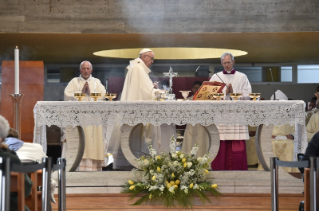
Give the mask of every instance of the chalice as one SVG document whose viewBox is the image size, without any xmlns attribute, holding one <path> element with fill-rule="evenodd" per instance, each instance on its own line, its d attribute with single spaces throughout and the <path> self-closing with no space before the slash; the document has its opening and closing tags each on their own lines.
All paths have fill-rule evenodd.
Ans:
<svg viewBox="0 0 319 211">
<path fill-rule="evenodd" d="M 213 96 L 217 101 L 220 101 L 221 99 L 224 95 L 224 93 L 214 93 Z"/>
<path fill-rule="evenodd" d="M 184 99 L 185 102 L 188 96 L 190 91 L 180 91 Z"/>
<path fill-rule="evenodd" d="M 82 97 L 83 98 L 87 95 L 85 93 L 77 92 L 75 92 L 74 95 L 74 97 L 78 99 L 78 101 L 82 101 Z"/>
<path fill-rule="evenodd" d="M 234 98 L 234 101 L 238 100 L 239 97 L 241 97 L 241 93 L 230 93 L 230 96 L 233 100 Z"/>
<path fill-rule="evenodd" d="M 113 99 L 117 97 L 117 94 L 115 93 L 106 93 L 105 96 L 109 101 L 113 101 Z"/>
<path fill-rule="evenodd" d="M 156 91 L 155 93 L 156 99 L 154 100 L 160 101 L 162 94 L 160 91 Z"/>
<path fill-rule="evenodd" d="M 253 102 L 254 101 L 258 100 L 256 99 L 260 97 L 261 93 L 251 93 L 249 94 L 250 98 L 253 98 Z"/>
<path fill-rule="evenodd" d="M 95 101 L 97 101 L 97 98 L 101 97 L 101 93 L 95 92 L 91 92 L 90 95 L 94 100 Z"/>
</svg>

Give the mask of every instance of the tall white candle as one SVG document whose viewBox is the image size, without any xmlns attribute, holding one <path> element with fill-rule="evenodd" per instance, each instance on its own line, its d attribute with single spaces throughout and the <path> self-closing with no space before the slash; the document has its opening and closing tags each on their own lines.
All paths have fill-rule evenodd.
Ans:
<svg viewBox="0 0 319 211">
<path fill-rule="evenodd" d="M 19 50 L 17 45 L 14 51 L 14 55 L 15 71 L 14 70 L 15 75 L 14 80 L 15 78 L 14 82 L 15 94 L 19 94 Z"/>
</svg>

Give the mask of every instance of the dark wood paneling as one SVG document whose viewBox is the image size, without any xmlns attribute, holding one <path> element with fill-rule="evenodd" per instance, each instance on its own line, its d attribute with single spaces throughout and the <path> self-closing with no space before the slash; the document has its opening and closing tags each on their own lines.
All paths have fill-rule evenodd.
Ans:
<svg viewBox="0 0 319 211">
<path fill-rule="evenodd" d="M 20 68 L 19 75 L 19 93 L 24 94 L 21 103 L 21 140 L 28 142 L 32 142 L 33 136 L 34 120 L 33 113 L 33 109 L 37 101 L 43 100 L 44 88 L 44 65 L 42 61 L 20 61 L 19 64 Z M 9 122 L 11 127 L 13 127 L 13 104 L 11 99 L 10 94 L 14 93 L 14 61 L 3 61 L 2 63 L 1 78 L 2 82 L 1 89 L 1 113 Z"/>
</svg>

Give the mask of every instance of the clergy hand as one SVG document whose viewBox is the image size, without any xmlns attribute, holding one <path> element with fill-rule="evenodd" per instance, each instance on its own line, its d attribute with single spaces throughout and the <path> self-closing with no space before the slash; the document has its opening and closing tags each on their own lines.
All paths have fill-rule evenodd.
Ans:
<svg viewBox="0 0 319 211">
<path fill-rule="evenodd" d="M 158 89 L 158 82 L 154 82 L 153 85 L 155 89 Z"/>
<path fill-rule="evenodd" d="M 229 88 L 226 88 L 226 95 L 230 94 L 228 93 L 233 93 L 232 83 L 231 85 L 231 83 L 226 86 Z"/>
<path fill-rule="evenodd" d="M 82 93 L 90 95 L 88 94 L 90 94 L 90 90 L 88 82 L 86 82 L 83 87 L 82 89 Z"/>
</svg>

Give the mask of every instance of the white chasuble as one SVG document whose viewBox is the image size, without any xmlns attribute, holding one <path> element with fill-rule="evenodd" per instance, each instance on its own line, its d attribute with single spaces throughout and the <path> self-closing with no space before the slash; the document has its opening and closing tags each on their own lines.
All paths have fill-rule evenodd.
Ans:
<svg viewBox="0 0 319 211">
<path fill-rule="evenodd" d="M 314 113 L 311 117 L 308 123 L 306 128 L 307 132 L 307 141 L 309 142 L 312 138 L 314 135 L 315 134 L 319 131 L 319 111 L 318 113 Z"/>
<path fill-rule="evenodd" d="M 125 80 L 121 97 L 121 101 L 151 100 L 155 100 L 155 92 L 160 90 L 159 89 L 155 89 L 153 83 L 149 77 L 149 74 L 151 71 L 144 63 L 139 57 L 137 59 L 130 61 L 130 65 L 127 67 L 128 71 Z M 147 154 L 149 154 L 148 148 L 148 144 L 151 143 L 155 149 L 159 152 L 161 148 L 165 148 L 167 147 L 166 151 L 169 151 L 169 144 L 165 144 L 170 142 L 170 137 L 175 134 L 175 127 L 166 125 L 158 126 L 154 126 L 150 124 L 144 126 L 140 124 L 140 125 L 135 126 L 131 132 L 130 139 L 130 148 L 133 154 L 137 157 Z M 114 158 L 113 168 L 118 169 L 125 169 L 130 168 L 130 165 L 124 156 L 122 151 L 120 147 L 121 131 L 121 127 L 118 125 L 114 125 L 114 126 L 109 146 L 108 151 L 113 154 Z M 165 130 L 165 133 L 160 131 Z"/>
<path fill-rule="evenodd" d="M 241 100 L 250 100 L 249 94 L 252 92 L 251 86 L 249 81 L 246 75 L 240 72 L 236 71 L 235 72 L 234 74 L 225 74 L 221 72 L 215 74 L 211 77 L 210 81 L 215 81 L 222 82 L 226 83 L 227 86 L 225 86 L 222 92 L 225 94 L 224 97 L 225 100 L 230 100 L 230 95 L 226 95 L 226 91 L 228 84 L 232 84 L 234 94 L 235 93 L 241 93 L 242 95 L 240 99 Z M 245 140 L 249 139 L 248 129 L 247 126 L 241 125 L 235 124 L 237 125 L 216 125 L 219 131 L 220 136 L 220 140 Z"/>
<path fill-rule="evenodd" d="M 85 145 L 84 154 L 81 162 L 79 166 L 78 170 L 88 171 L 93 170 L 101 170 L 101 162 L 104 162 L 105 158 L 104 145 L 105 145 L 103 137 L 103 129 L 102 125 L 98 126 L 89 126 L 83 127 L 84 134 L 85 138 Z M 97 92 L 101 93 L 101 101 L 106 92 L 105 87 L 101 84 L 100 80 L 91 76 L 86 80 L 81 77 L 76 77 L 71 80 L 65 89 L 64 96 L 64 100 L 78 100 L 74 96 L 75 91 L 80 93 L 85 83 L 88 82 L 90 90 L 90 92 Z M 83 101 L 94 101 L 88 95 L 81 100 Z M 63 146 L 63 151 L 65 147 L 67 150 L 67 146 Z M 88 166 L 88 162 L 90 165 L 92 166 Z M 64 154 L 67 152 L 63 152 Z"/>
</svg>

